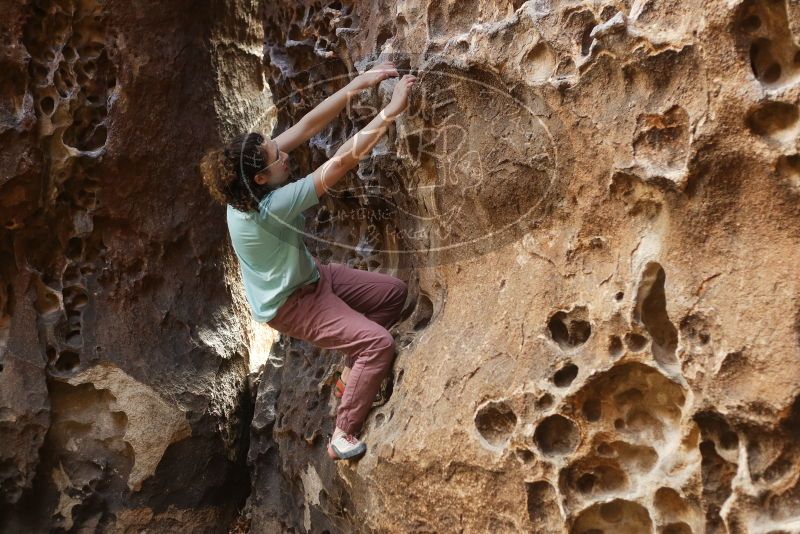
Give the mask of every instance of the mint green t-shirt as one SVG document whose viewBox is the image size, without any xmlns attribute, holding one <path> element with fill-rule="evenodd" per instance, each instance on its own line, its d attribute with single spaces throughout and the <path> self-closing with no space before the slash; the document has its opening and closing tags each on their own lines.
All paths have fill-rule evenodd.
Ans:
<svg viewBox="0 0 800 534">
<path fill-rule="evenodd" d="M 319 203 L 311 174 L 296 181 L 288 183 L 269 193 L 260 201 L 257 212 L 242 212 L 227 205 L 227 222 L 232 244 L 239 262 L 245 291 L 254 320 L 258 322 L 267 322 L 275 316 L 279 308 L 296 288 L 319 279 L 319 271 L 303 241 L 305 221 L 302 211 Z"/>
</svg>

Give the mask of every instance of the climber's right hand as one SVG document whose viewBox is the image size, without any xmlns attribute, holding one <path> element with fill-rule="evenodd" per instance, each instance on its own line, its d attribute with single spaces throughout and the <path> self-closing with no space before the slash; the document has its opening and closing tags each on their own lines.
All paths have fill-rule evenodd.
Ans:
<svg viewBox="0 0 800 534">
<path fill-rule="evenodd" d="M 410 74 L 406 74 L 398 81 L 394 89 L 391 101 L 385 108 L 385 114 L 390 118 L 394 118 L 402 113 L 406 109 L 411 88 L 416 80 L 416 76 Z"/>
</svg>

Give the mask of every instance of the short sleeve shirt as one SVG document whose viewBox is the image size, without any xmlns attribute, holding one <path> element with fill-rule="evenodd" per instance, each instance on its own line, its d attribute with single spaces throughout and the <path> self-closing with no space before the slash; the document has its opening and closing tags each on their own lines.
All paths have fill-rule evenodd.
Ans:
<svg viewBox="0 0 800 534">
<path fill-rule="evenodd" d="M 303 240 L 305 221 L 302 211 L 320 202 L 319 201 L 311 174 L 285 185 L 267 194 L 259 203 L 257 212 L 242 212 L 227 205 L 227 223 L 232 244 L 240 266 L 244 288 L 254 320 L 258 322 L 267 322 L 275 316 L 280 307 L 297 287 L 318 280 L 320 275 L 316 265 Z"/>
</svg>

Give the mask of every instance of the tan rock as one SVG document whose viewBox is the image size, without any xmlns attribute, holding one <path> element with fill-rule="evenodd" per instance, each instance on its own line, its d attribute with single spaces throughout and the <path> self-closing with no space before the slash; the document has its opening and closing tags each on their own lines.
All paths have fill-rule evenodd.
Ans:
<svg viewBox="0 0 800 534">
<path fill-rule="evenodd" d="M 90 384 L 96 389 L 109 391 L 113 397 L 113 402 L 109 404 L 109 410 L 125 415 L 127 424 L 121 438 L 132 447 L 134 455 L 134 463 L 128 479 L 128 486 L 134 491 L 140 490 L 142 481 L 153 474 L 166 449 L 170 444 L 190 436 L 191 430 L 182 411 L 177 407 L 166 402 L 151 388 L 135 380 L 118 368 L 108 363 L 101 363 L 71 377 L 66 381 L 73 385 Z"/>
</svg>

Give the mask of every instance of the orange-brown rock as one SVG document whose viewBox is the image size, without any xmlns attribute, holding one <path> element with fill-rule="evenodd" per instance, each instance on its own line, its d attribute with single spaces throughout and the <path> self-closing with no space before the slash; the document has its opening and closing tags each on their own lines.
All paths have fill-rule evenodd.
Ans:
<svg viewBox="0 0 800 534">
<path fill-rule="evenodd" d="M 59 1 L 5 4 L 0 77 L 0 366 L 0 531 L 196 532 L 305 532 L 764 533 L 800 532 L 800 58 L 800 7 L 790 0 L 684 1 L 620 0 L 266 2 L 133 4 Z M 203 192 L 196 163 L 204 149 L 245 128 L 278 135 L 351 78 L 386 58 L 418 76 L 408 108 L 367 158 L 307 215 L 308 249 L 320 259 L 393 274 L 409 282 L 409 299 L 393 332 L 399 344 L 390 400 L 370 414 L 363 435 L 369 450 L 360 461 L 331 462 L 325 450 L 336 406 L 330 383 L 342 356 L 252 325 L 223 223 L 224 211 Z M 323 163 L 389 101 L 394 79 L 361 93 L 327 128 L 291 154 L 291 172 L 300 178 Z"/>
</svg>

